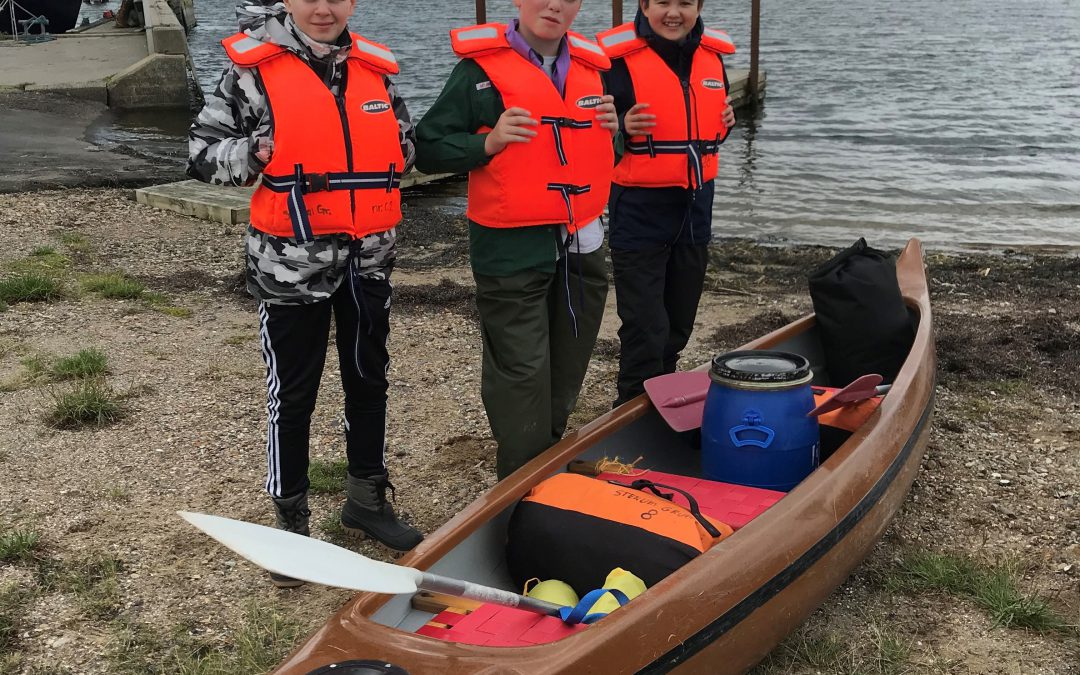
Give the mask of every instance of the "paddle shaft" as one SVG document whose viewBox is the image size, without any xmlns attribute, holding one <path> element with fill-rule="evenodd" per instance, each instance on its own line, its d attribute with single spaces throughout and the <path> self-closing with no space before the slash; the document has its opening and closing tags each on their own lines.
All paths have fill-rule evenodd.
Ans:
<svg viewBox="0 0 1080 675">
<path fill-rule="evenodd" d="M 467 598 L 520 609 L 539 614 L 559 617 L 560 606 L 538 599 L 462 580 L 440 576 L 432 573 L 422 572 L 417 587 L 422 590 Z"/>
<path fill-rule="evenodd" d="M 662 407 L 682 407 L 702 400 L 707 396 L 708 388 L 690 394 L 670 397 L 659 405 Z"/>
</svg>

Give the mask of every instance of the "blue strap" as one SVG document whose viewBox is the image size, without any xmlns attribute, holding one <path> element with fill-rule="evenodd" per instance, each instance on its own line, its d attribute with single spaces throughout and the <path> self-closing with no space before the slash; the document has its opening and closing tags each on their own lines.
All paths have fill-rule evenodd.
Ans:
<svg viewBox="0 0 1080 675">
<path fill-rule="evenodd" d="M 302 185 L 303 181 L 303 169 L 301 164 L 295 164 L 296 180 L 289 192 L 288 201 L 288 210 L 293 228 L 294 236 L 299 244 L 312 241 L 314 237 L 304 202 Z"/>
<path fill-rule="evenodd" d="M 584 623 L 590 624 L 607 615 L 603 612 L 587 614 L 588 610 L 606 593 L 611 593 L 616 599 L 620 606 L 626 605 L 630 600 L 623 592 L 617 589 L 611 589 L 599 588 L 589 592 L 573 607 L 560 607 L 560 616 L 565 623 L 572 624 Z"/>
</svg>

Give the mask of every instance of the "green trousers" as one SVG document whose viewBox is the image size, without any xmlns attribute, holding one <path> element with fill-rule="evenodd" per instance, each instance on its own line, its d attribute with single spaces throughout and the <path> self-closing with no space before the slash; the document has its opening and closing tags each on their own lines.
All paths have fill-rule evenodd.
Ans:
<svg viewBox="0 0 1080 675">
<path fill-rule="evenodd" d="M 528 270 L 509 276 L 487 276 L 474 272 L 483 343 L 482 396 L 497 448 L 497 474 L 501 480 L 561 439 L 569 416 L 575 407 L 603 315 L 608 286 L 604 249 L 587 254 L 568 254 L 559 261 L 554 273 Z"/>
</svg>

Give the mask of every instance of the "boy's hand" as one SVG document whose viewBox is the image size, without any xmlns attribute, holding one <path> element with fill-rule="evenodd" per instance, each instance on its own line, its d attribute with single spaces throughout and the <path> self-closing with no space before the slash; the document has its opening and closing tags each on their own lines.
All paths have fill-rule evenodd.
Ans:
<svg viewBox="0 0 1080 675">
<path fill-rule="evenodd" d="M 519 107 L 512 107 L 505 110 L 492 130 L 486 137 L 484 143 L 484 148 L 487 155 L 492 156 L 503 150 L 509 143 L 516 142 L 524 143 L 529 141 L 538 133 L 534 130 L 529 128 L 537 125 L 537 121 L 530 117 L 529 111 Z"/>
<path fill-rule="evenodd" d="M 601 97 L 601 103 L 596 107 L 597 115 L 601 127 L 607 129 L 613 137 L 618 131 L 619 127 L 617 114 L 613 95 L 605 95 Z"/>
<path fill-rule="evenodd" d="M 736 121 L 734 109 L 730 106 L 729 106 L 724 109 L 722 120 L 725 127 L 729 129 L 735 125 Z"/>
<path fill-rule="evenodd" d="M 254 142 L 255 147 L 252 153 L 256 159 L 264 164 L 268 164 L 273 153 L 274 147 L 274 143 L 272 138 L 262 137 L 258 137 Z"/>
<path fill-rule="evenodd" d="M 626 114 L 624 118 L 624 124 L 627 135 L 634 136 L 647 135 L 655 125 L 656 116 L 642 111 L 650 106 L 648 103 L 638 103 L 631 108 Z"/>
</svg>

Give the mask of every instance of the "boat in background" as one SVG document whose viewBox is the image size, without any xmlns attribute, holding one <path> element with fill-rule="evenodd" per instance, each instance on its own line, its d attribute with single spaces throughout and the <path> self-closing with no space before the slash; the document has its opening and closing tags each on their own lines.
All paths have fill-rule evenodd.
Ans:
<svg viewBox="0 0 1080 675">
<path fill-rule="evenodd" d="M 48 21 L 45 32 L 52 33 L 63 33 L 75 27 L 78 19 L 82 4 L 82 0 L 15 0 L 14 12 L 16 27 L 21 35 L 23 31 L 19 21 L 32 19 L 38 16 L 44 16 Z M 0 13 L 0 32 L 13 34 L 10 9 L 6 7 L 4 12 Z"/>
<path fill-rule="evenodd" d="M 595 623 L 536 644 L 504 647 L 466 643 L 417 633 L 441 611 L 411 596 L 364 593 L 355 597 L 278 667 L 278 675 L 340 674 L 381 672 L 460 675 L 480 673 L 561 674 L 600 673 L 740 673 L 755 665 L 812 613 L 869 553 L 903 503 L 918 470 L 928 439 L 933 411 L 936 361 L 928 289 L 919 241 L 911 239 L 897 261 L 897 277 L 903 299 L 917 327 L 913 345 L 889 392 L 869 417 L 815 471 L 765 511 L 613 613 Z M 507 525 L 516 503 L 538 483 L 565 470 L 572 461 L 644 455 L 643 467 L 684 476 L 700 476 L 700 453 L 689 438 L 670 429 L 644 394 L 582 427 L 484 494 L 431 535 L 399 563 L 442 575 L 517 592 L 506 565 Z M 815 385 L 830 386 L 814 315 L 807 316 L 750 343 L 742 349 L 773 349 L 805 355 L 813 367 Z"/>
</svg>

